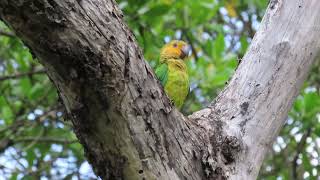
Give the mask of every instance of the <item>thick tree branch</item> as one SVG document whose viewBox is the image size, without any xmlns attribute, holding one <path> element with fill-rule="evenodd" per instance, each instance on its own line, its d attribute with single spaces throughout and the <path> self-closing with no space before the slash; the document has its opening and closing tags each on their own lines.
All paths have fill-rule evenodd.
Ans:
<svg viewBox="0 0 320 180">
<path fill-rule="evenodd" d="M 261 26 L 237 71 L 227 87 L 209 107 L 193 114 L 189 118 L 185 118 L 171 105 L 155 77 L 152 70 L 144 60 L 132 33 L 124 23 L 122 14 L 113 0 L 109 1 L 90 0 L 86 1 L 64 0 L 12 0 L 10 1 L 0 1 L 0 15 L 15 31 L 31 49 L 45 67 L 48 74 L 56 86 L 74 125 L 75 132 L 85 150 L 87 158 L 94 168 L 96 173 L 104 179 L 252 179 L 256 178 L 265 154 L 284 123 L 288 112 L 314 60 L 318 57 L 320 46 L 317 39 L 320 35 L 319 29 L 316 25 L 320 24 L 320 2 L 316 0 L 305 1 L 293 0 L 285 0 L 271 1 Z"/>
<path fill-rule="evenodd" d="M 257 177 L 262 162 L 268 150 L 285 122 L 288 112 L 306 77 L 314 60 L 319 57 L 320 43 L 317 38 L 320 34 L 319 26 L 320 20 L 320 2 L 315 0 L 306 2 L 295 0 L 279 0 L 277 1 L 271 1 L 260 28 L 253 40 L 250 47 L 233 77 L 228 86 L 211 105 L 210 107 L 195 114 L 190 118 L 196 119 L 207 127 L 214 127 L 215 124 L 220 123 L 219 132 L 222 136 L 217 138 L 216 134 L 211 134 L 219 142 L 218 146 L 222 147 L 218 152 L 226 160 L 211 164 L 212 170 L 218 167 L 226 168 L 222 172 L 231 172 L 231 174 L 223 174 L 231 179 L 253 179 Z M 240 144 L 240 150 L 236 148 L 224 149 L 220 144 L 227 137 L 234 139 L 233 144 Z M 229 166 L 223 166 L 226 162 L 232 164 Z"/>
<path fill-rule="evenodd" d="M 89 162 L 94 166 L 96 173 L 104 179 L 179 179 L 186 176 L 192 179 L 202 179 L 203 174 L 200 160 L 200 148 L 205 148 L 195 133 L 203 133 L 200 129 L 195 132 L 190 131 L 191 125 L 189 126 L 184 122 L 183 117 L 177 110 L 173 109 L 155 77 L 152 70 L 145 62 L 132 34 L 122 20 L 122 14 L 113 1 L 75 1 L 71 0 L 59 1 L 31 0 L 27 1 L 12 1 L 0 2 L 0 17 L 6 21 L 32 50 L 46 68 L 48 74 L 56 86 L 69 114 L 72 118 L 76 134 L 83 145 Z"/>
</svg>

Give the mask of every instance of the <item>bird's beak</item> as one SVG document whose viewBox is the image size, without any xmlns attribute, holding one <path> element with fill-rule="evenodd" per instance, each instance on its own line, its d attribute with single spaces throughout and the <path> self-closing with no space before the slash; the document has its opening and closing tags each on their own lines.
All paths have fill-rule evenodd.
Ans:
<svg viewBox="0 0 320 180">
<path fill-rule="evenodd" d="M 182 47 L 181 52 L 181 56 L 179 56 L 183 59 L 188 56 L 189 56 L 189 55 L 191 51 L 191 46 L 190 45 L 186 45 Z"/>
</svg>

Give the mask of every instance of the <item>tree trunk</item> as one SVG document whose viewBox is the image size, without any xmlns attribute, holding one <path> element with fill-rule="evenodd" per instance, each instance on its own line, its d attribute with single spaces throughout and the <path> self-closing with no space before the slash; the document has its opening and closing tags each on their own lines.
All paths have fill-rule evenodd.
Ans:
<svg viewBox="0 0 320 180">
<path fill-rule="evenodd" d="M 265 155 L 285 121 L 292 103 L 309 71 L 311 64 L 319 55 L 320 44 L 317 40 L 320 35 L 320 1 L 316 0 L 303 1 L 297 0 L 272 0 L 268 8 L 260 28 L 243 60 L 229 84 L 210 106 L 189 116 L 185 117 L 171 105 L 159 83 L 155 78 L 153 71 L 145 61 L 133 35 L 123 21 L 123 16 L 115 1 L 83 0 L 0 0 L 0 16 L 29 47 L 46 69 L 49 76 L 56 87 L 74 125 L 74 130 L 85 150 L 85 154 L 97 174 L 103 179 L 243 179 L 255 179 Z"/>
</svg>

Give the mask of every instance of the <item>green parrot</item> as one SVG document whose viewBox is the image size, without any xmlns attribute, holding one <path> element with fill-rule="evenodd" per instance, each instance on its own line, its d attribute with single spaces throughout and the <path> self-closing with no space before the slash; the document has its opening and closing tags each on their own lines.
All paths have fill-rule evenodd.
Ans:
<svg viewBox="0 0 320 180">
<path fill-rule="evenodd" d="M 167 44 L 161 49 L 160 56 L 160 63 L 156 70 L 156 75 L 160 81 L 163 86 L 166 93 L 173 102 L 175 106 L 180 110 L 183 105 L 185 100 L 189 92 L 189 79 L 188 74 L 187 67 L 184 61 L 189 54 L 190 50 L 190 46 L 183 41 L 173 40 Z"/>
</svg>

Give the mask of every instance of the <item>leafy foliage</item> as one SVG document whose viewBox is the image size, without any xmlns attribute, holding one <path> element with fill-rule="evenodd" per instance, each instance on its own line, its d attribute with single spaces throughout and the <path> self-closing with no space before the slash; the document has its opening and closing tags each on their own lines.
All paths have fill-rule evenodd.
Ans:
<svg viewBox="0 0 320 180">
<path fill-rule="evenodd" d="M 32 56 L 28 50 L 18 38 L 14 36 L 4 24 L 0 22 L 0 179 L 34 179 L 63 179 L 92 179 L 96 178 L 83 156 L 83 150 L 72 131 L 72 125 L 63 118 L 63 109 L 58 102 L 56 90 L 44 73 L 43 67 Z M 224 87 L 233 73 L 249 45 L 267 6 L 268 0 L 203 0 L 199 1 L 183 0 L 118 0 L 118 4 L 124 12 L 126 20 L 143 50 L 145 57 L 153 68 L 157 65 L 159 51 L 162 45 L 172 39 L 183 39 L 192 45 L 193 54 L 188 63 L 191 85 L 191 92 L 183 108 L 183 113 L 188 114 L 207 106 L 210 102 Z M 320 131 L 320 98 L 319 94 L 320 82 L 320 62 L 317 61 L 301 93 L 295 102 L 280 136 L 276 140 L 260 172 L 259 179 L 317 179 L 320 169 L 319 165 Z"/>
</svg>

